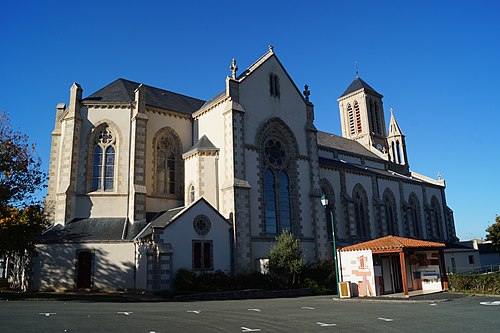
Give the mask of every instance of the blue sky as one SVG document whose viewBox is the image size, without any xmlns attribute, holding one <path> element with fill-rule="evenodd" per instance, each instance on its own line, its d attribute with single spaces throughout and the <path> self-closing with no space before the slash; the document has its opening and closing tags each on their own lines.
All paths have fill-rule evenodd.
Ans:
<svg viewBox="0 0 500 333">
<path fill-rule="evenodd" d="M 267 45 L 272 44 L 278 56 L 298 86 L 309 85 L 316 112 L 316 126 L 321 130 L 341 135 L 337 98 L 355 77 L 354 62 L 358 62 L 360 76 L 384 96 L 384 104 L 387 126 L 390 106 L 394 108 L 396 117 L 406 137 L 410 166 L 415 171 L 433 177 L 439 172 L 446 181 L 448 205 L 454 210 L 457 233 L 461 240 L 484 237 L 486 228 L 500 212 L 499 140 L 500 2 L 494 1 L 306 1 L 122 1 L 4 1 L 0 7 L 0 110 L 8 112 L 14 125 L 31 137 L 47 169 L 56 103 L 68 101 L 69 89 L 73 82 L 81 83 L 85 96 L 121 77 L 207 100 L 223 89 L 231 58 L 236 57 L 241 71 L 267 51 Z"/>
</svg>

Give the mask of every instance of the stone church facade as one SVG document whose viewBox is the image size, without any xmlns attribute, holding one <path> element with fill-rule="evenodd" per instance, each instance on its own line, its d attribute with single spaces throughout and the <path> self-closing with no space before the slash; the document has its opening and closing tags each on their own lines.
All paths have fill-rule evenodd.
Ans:
<svg viewBox="0 0 500 333">
<path fill-rule="evenodd" d="M 53 225 L 42 237 L 34 264 L 33 288 L 42 290 L 103 289 L 162 291 L 171 288 L 175 272 L 182 267 L 202 271 L 252 272 L 258 269 L 259 260 L 265 258 L 277 235 L 287 229 L 300 238 L 308 262 L 332 257 L 332 225 L 327 212 L 319 200 L 323 194 L 329 198 L 328 210 L 332 212 L 336 238 L 340 244 L 351 244 L 389 234 L 430 240 L 451 241 L 456 239 L 452 212 L 446 204 L 444 181 L 430 178 L 410 171 L 405 138 L 392 112 L 387 133 L 381 95 L 360 78 L 356 78 L 338 100 L 342 127 L 342 136 L 318 131 L 314 123 L 314 106 L 309 100 L 309 89 L 300 92 L 270 46 L 267 53 L 239 75 L 234 59 L 223 91 L 210 100 L 204 101 L 120 78 L 85 98 L 78 83 L 71 87 L 69 104 L 58 103 L 52 141 L 47 201 L 53 206 Z"/>
</svg>

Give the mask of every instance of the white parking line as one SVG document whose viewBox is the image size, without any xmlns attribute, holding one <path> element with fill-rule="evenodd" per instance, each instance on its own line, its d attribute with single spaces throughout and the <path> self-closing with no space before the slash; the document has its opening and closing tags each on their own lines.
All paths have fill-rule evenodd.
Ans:
<svg viewBox="0 0 500 333">
<path fill-rule="evenodd" d="M 382 320 L 387 322 L 391 322 L 395 320 L 393 319 L 385 318 L 381 317 L 380 317 L 377 319 Z"/>
<path fill-rule="evenodd" d="M 490 302 L 480 302 L 481 305 L 486 305 L 490 306 L 488 305 L 498 306 L 500 305 L 500 301 L 492 301 Z"/>
<path fill-rule="evenodd" d="M 334 323 L 330 324 L 318 322 L 315 323 L 317 324 L 321 327 L 327 327 L 336 326 L 336 324 Z"/>
<path fill-rule="evenodd" d="M 248 311 L 262 312 L 261 311 L 261 310 L 256 308 L 252 308 L 254 309 L 248 309 Z"/>
<path fill-rule="evenodd" d="M 49 317 L 51 315 L 56 315 L 56 313 L 39 313 L 39 315 L 44 315 L 45 317 Z"/>
<path fill-rule="evenodd" d="M 244 332 L 258 332 L 262 330 L 260 329 L 253 329 L 245 327 L 241 327 L 243 333 Z"/>
<path fill-rule="evenodd" d="M 194 313 L 198 314 L 202 311 L 200 310 L 189 310 L 186 312 L 190 313 Z"/>
<path fill-rule="evenodd" d="M 117 312 L 117 314 L 122 314 L 126 316 L 130 316 L 128 315 L 133 314 L 133 312 Z"/>
<path fill-rule="evenodd" d="M 301 307 L 301 309 L 315 310 L 314 309 L 316 308 L 310 307 Z"/>
</svg>

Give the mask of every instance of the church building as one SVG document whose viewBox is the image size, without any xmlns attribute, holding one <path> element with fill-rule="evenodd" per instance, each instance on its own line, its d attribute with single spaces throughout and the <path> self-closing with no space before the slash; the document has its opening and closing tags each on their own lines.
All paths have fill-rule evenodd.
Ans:
<svg viewBox="0 0 500 333">
<path fill-rule="evenodd" d="M 183 267 L 197 271 L 255 272 L 281 232 L 287 229 L 300 239 L 307 261 L 312 262 L 332 258 L 332 224 L 338 244 L 349 245 L 387 235 L 392 235 L 437 241 L 456 241 L 453 214 L 446 202 L 444 181 L 421 175 L 410 170 L 405 137 L 392 111 L 387 130 L 381 94 L 358 76 L 338 98 L 342 136 L 319 131 L 314 124 L 314 108 L 307 85 L 302 92 L 293 81 L 271 47 L 268 52 L 240 74 L 234 58 L 222 92 L 206 101 L 124 79 L 118 79 L 86 97 L 77 82 L 71 87 L 68 105 L 61 103 L 57 105 L 52 141 L 47 201 L 53 209 L 53 226 L 42 235 L 33 267 L 33 288 L 39 290 L 72 290 L 76 289 L 154 291 L 171 289 L 176 270 Z M 323 207 L 320 198 L 324 195 L 329 199 L 328 207 Z"/>
</svg>

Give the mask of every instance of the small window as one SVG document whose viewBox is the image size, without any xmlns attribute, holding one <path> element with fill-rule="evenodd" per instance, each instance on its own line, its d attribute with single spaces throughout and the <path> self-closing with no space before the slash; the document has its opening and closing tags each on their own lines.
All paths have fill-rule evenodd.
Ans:
<svg viewBox="0 0 500 333">
<path fill-rule="evenodd" d="M 269 77 L 270 79 L 270 95 L 273 97 L 279 98 L 280 94 L 279 79 L 278 75 L 274 74 L 275 73 L 270 73 Z"/>
<path fill-rule="evenodd" d="M 193 185 L 191 185 L 189 191 L 189 203 L 191 203 L 195 201 L 195 189 Z"/>
<path fill-rule="evenodd" d="M 193 269 L 198 270 L 213 270 L 213 241 L 209 240 L 210 241 L 193 240 L 192 244 L 193 258 Z"/>
<path fill-rule="evenodd" d="M 469 264 L 472 265 L 474 264 L 474 257 L 473 255 L 469 255 L 468 258 Z"/>
</svg>

